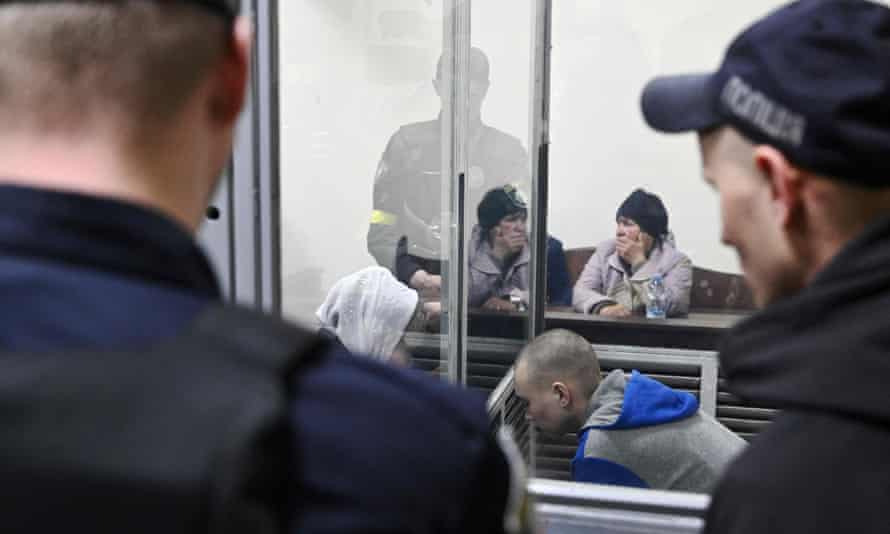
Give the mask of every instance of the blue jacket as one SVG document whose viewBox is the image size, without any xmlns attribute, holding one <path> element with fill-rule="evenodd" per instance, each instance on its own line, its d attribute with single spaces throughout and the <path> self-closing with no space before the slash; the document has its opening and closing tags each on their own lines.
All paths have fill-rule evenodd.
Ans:
<svg viewBox="0 0 890 534">
<path fill-rule="evenodd" d="M 571 306 L 573 291 L 568 270 L 567 262 L 562 242 L 558 239 L 548 235 L 547 246 L 547 303 L 553 306 Z"/>
<path fill-rule="evenodd" d="M 503 505 L 507 493 L 508 466 L 499 448 L 479 439 L 489 431 L 483 400 L 413 371 L 401 371 L 332 347 L 329 355 L 300 375 L 293 389 L 292 419 L 298 445 L 300 502 L 295 505 L 293 532 L 450 532 L 469 520 L 481 529 L 503 527 Z M 220 301 L 220 290 L 208 261 L 187 231 L 159 213 L 135 205 L 72 194 L 0 185 L 0 311 L 3 317 L 0 344 L 4 350 L 32 351 L 83 348 L 123 348 L 157 341 L 178 334 L 209 304 Z"/>
<path fill-rule="evenodd" d="M 571 465 L 575 481 L 649 488 L 705 492 L 711 489 L 728 463 L 743 447 L 744 441 L 712 418 L 699 411 L 697 399 L 689 393 L 676 391 L 634 370 L 628 380 L 622 370 L 614 370 L 603 380 L 590 400 L 588 420 L 579 433 L 579 446 Z"/>
</svg>

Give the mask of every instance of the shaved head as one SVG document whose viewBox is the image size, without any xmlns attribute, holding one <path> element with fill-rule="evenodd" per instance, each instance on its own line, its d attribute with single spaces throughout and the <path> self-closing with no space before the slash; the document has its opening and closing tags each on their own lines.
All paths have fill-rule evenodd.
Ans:
<svg viewBox="0 0 890 534">
<path fill-rule="evenodd" d="M 482 50 L 473 46 L 470 50 L 470 61 L 469 70 L 471 79 L 483 81 L 488 81 L 490 69 L 488 58 Z M 451 66 L 447 63 L 452 60 L 451 52 L 443 52 L 438 59 L 436 70 L 436 80 L 442 80 L 444 75 L 444 68 Z"/>
<path fill-rule="evenodd" d="M 600 368 L 596 353 L 589 342 L 573 332 L 561 328 L 544 333 L 523 349 L 519 356 L 517 366 L 522 368 L 529 381 L 538 384 L 543 384 L 555 381 L 574 382 L 579 388 L 581 393 L 586 396 L 591 396 L 600 382 Z"/>
<path fill-rule="evenodd" d="M 0 107 L 4 118 L 2 128 L 7 132 L 20 126 L 43 132 L 76 132 L 99 116 L 114 117 L 130 130 L 145 129 L 162 124 L 179 111 L 213 63 L 222 57 L 227 45 L 228 24 L 219 16 L 199 7 L 182 3 L 123 0 L 114 2 L 23 3 L 3 6 L 0 12 Z"/>
<path fill-rule="evenodd" d="M 757 303 L 763 306 L 800 292 L 829 263 L 845 244 L 863 231 L 871 223 L 890 214 L 890 188 L 868 188 L 853 179 L 827 176 L 799 167 L 777 148 L 769 145 L 755 145 L 732 127 L 723 127 L 699 135 L 705 181 L 714 187 L 720 199 L 723 243 L 737 250 L 740 264 Z"/>
<path fill-rule="evenodd" d="M 523 349 L 518 358 L 515 371 L 515 393 L 527 402 L 526 417 L 539 430 L 558 435 L 578 431 L 588 414 L 589 401 L 600 382 L 600 370 L 597 356 L 589 342 L 573 332 L 559 329 L 550 331 L 538 337 Z"/>
</svg>

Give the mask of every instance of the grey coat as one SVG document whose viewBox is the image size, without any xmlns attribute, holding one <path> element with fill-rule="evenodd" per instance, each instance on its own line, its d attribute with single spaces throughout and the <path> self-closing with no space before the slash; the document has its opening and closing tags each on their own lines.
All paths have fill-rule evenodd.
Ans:
<svg viewBox="0 0 890 534">
<path fill-rule="evenodd" d="M 598 305 L 608 303 L 619 303 L 635 313 L 644 313 L 647 299 L 645 285 L 653 274 L 660 273 L 664 277 L 667 299 L 666 316 L 681 316 L 688 313 L 690 293 L 692 285 L 692 264 L 689 258 L 668 242 L 664 242 L 661 247 L 653 249 L 647 261 L 631 276 L 626 272 L 616 251 L 616 239 L 610 239 L 598 245 L 595 252 L 587 263 L 573 289 L 573 305 L 576 310 L 588 314 Z"/>
<path fill-rule="evenodd" d="M 503 297 L 513 294 L 518 294 L 523 302 L 528 302 L 528 277 L 530 254 L 529 247 L 525 246 L 512 264 L 503 271 L 493 258 L 491 247 L 487 240 L 483 238 L 483 232 L 477 224 L 473 229 L 468 252 L 469 272 L 468 307 L 480 307 L 492 296 Z"/>
</svg>

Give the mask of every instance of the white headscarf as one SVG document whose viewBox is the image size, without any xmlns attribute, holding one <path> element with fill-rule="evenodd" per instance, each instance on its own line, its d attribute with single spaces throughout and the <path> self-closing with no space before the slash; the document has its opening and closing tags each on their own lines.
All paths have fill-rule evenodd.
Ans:
<svg viewBox="0 0 890 534">
<path fill-rule="evenodd" d="M 369 267 L 341 279 L 331 289 L 316 314 L 323 327 L 334 333 L 352 353 L 369 355 L 385 362 L 390 359 L 395 348 L 414 314 L 418 300 L 417 293 L 399 282 L 388 270 L 382 267 Z"/>
</svg>

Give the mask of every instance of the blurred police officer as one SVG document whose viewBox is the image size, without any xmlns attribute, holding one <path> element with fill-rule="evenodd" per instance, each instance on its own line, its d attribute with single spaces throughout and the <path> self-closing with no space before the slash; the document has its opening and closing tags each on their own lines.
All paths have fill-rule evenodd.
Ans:
<svg viewBox="0 0 890 534">
<path fill-rule="evenodd" d="M 642 106 L 648 124 L 661 131 L 698 131 L 705 179 L 719 194 L 722 211 L 722 240 L 737 250 L 743 270 L 763 311 L 736 327 L 720 352 L 731 391 L 757 405 L 782 407 L 783 411 L 730 469 L 715 494 L 707 520 L 708 533 L 883 532 L 890 528 L 890 463 L 886 462 L 890 443 L 890 336 L 886 314 L 890 306 L 890 85 L 890 9 L 865 0 L 795 1 L 745 29 L 731 44 L 719 69 L 715 73 L 657 78 L 643 91 Z"/>
<path fill-rule="evenodd" d="M 0 342 L 7 353 L 0 360 L 0 532 L 84 531 L 141 533 L 265 531 L 322 532 L 451 532 L 504 530 L 508 493 L 508 462 L 490 437 L 482 404 L 438 382 L 354 357 L 276 319 L 222 305 L 218 283 L 193 237 L 232 148 L 233 130 L 243 104 L 249 72 L 250 29 L 235 0 L 0 1 L 0 260 Z"/>
<path fill-rule="evenodd" d="M 440 232 L 443 223 L 441 189 L 442 122 L 440 117 L 434 120 L 404 125 L 390 139 L 379 164 L 374 184 L 373 209 L 368 235 L 368 250 L 380 265 L 392 269 L 400 280 L 434 298 L 441 290 L 441 253 Z M 469 76 L 468 173 L 466 180 L 466 206 L 476 207 L 486 192 L 494 187 L 513 183 L 525 190 L 528 186 L 528 155 L 517 138 L 482 123 L 481 108 L 490 84 L 488 59 L 480 49 L 473 47 L 470 52 Z M 433 86 L 443 101 L 449 88 L 444 86 L 443 75 L 448 56 L 443 54 L 439 59 Z"/>
</svg>

